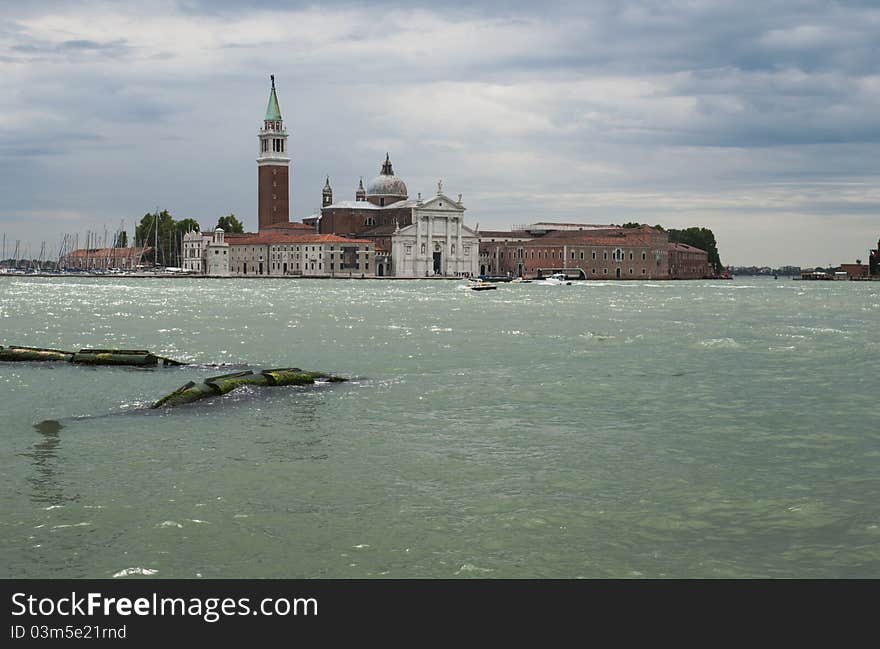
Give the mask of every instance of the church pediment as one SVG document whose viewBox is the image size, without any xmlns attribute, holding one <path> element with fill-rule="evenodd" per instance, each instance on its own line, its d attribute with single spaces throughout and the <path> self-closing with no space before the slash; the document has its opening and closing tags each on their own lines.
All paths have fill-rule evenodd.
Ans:
<svg viewBox="0 0 880 649">
<path fill-rule="evenodd" d="M 466 209 L 461 204 L 445 195 L 441 193 L 422 203 L 418 209 L 427 210 L 437 210 L 462 211 Z"/>
</svg>

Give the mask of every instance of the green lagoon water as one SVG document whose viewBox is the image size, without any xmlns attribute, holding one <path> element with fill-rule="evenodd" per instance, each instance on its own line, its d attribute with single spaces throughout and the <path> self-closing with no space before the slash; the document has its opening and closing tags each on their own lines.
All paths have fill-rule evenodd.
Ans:
<svg viewBox="0 0 880 649">
<path fill-rule="evenodd" d="M 880 353 L 880 283 L 737 279 L 731 282 L 585 282 L 566 287 L 503 285 L 491 292 L 462 291 L 454 281 L 377 281 L 30 278 L 0 277 L 0 343 L 53 347 L 136 347 L 203 365 L 151 370 L 26 363 L 0 365 L 0 577 L 30 578 L 153 576 L 163 578 L 568 578 L 880 577 L 880 437 L 877 376 Z M 211 363 L 322 369 L 354 378 L 348 384 L 244 391 L 168 411 L 149 411 L 144 406 L 181 384 L 220 373 Z M 58 419 L 62 428 L 34 423 Z"/>
</svg>

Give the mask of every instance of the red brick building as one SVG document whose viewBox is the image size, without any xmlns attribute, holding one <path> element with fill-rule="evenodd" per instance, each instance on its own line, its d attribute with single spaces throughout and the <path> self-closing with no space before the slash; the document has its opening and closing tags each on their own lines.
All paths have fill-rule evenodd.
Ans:
<svg viewBox="0 0 880 649">
<path fill-rule="evenodd" d="M 869 265 L 865 264 L 840 264 L 839 270 L 846 273 L 849 279 L 859 279 L 869 277 Z"/>
<path fill-rule="evenodd" d="M 59 264 L 61 268 L 83 270 L 104 270 L 115 268 L 126 270 L 135 270 L 139 266 L 144 264 L 144 257 L 153 251 L 152 247 L 128 247 L 120 248 L 77 249 L 69 252 L 62 256 Z"/>
<path fill-rule="evenodd" d="M 386 159 L 381 168 L 379 175 L 369 182 L 365 190 L 362 179 L 355 193 L 355 200 L 351 201 L 346 200 L 334 202 L 333 191 L 328 177 L 322 192 L 322 207 L 319 214 L 303 220 L 304 224 L 313 226 L 318 233 L 346 236 L 363 236 L 388 238 L 383 244 L 390 249 L 390 236 L 396 226 L 403 227 L 412 224 L 412 209 L 419 202 L 408 200 L 408 190 L 403 180 L 394 174 L 390 157 L 386 152 Z"/>
<path fill-rule="evenodd" d="M 558 224 L 565 229 L 554 229 L 554 224 L 540 224 L 541 228 L 528 226 L 509 232 L 485 232 L 480 235 L 481 274 L 535 277 L 561 272 L 571 277 L 583 279 L 697 279 L 711 276 L 706 252 L 685 244 L 669 243 L 667 232 L 645 225 L 635 228 L 584 225 L 579 230 L 576 224 Z"/>
</svg>

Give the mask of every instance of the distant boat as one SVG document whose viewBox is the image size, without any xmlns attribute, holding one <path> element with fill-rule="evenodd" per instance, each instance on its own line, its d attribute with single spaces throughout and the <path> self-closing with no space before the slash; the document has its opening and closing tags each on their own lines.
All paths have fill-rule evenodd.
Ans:
<svg viewBox="0 0 880 649">
<path fill-rule="evenodd" d="M 511 283 L 530 283 L 533 281 L 531 280 L 526 279 L 523 277 L 518 277 L 511 280 Z"/>
<path fill-rule="evenodd" d="M 545 279 L 536 282 L 537 284 L 558 286 L 559 285 L 571 285 L 571 281 L 567 280 L 566 275 L 562 273 L 556 273 L 549 276 Z"/>
<path fill-rule="evenodd" d="M 478 278 L 479 279 L 470 279 L 466 288 L 477 291 L 492 290 L 498 289 L 496 285 L 492 283 L 490 283 Z"/>
</svg>

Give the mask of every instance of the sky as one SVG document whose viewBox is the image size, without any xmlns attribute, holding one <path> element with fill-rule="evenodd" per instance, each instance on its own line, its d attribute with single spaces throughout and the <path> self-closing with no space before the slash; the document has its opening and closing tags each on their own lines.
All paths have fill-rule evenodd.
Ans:
<svg viewBox="0 0 880 649">
<path fill-rule="evenodd" d="M 0 2 L 0 236 L 36 257 L 43 242 L 49 255 L 65 234 L 129 230 L 144 214 L 162 208 L 212 229 L 220 216 L 234 212 L 250 231 L 257 229 L 257 138 L 274 73 L 281 110 L 290 135 L 292 220 L 300 220 L 318 209 L 325 177 L 329 176 L 336 200 L 352 200 L 360 177 L 366 183 L 379 172 L 387 151 L 411 195 L 432 196 L 440 179 L 448 196 L 462 195 L 467 225 L 493 230 L 540 221 L 610 223 L 634 221 L 676 228 L 711 227 L 725 265 L 825 266 L 865 259 L 880 237 L 880 4 L 873 2 L 738 2 L 702 0 L 587 2 L 302 2 L 223 0 Z"/>
</svg>

